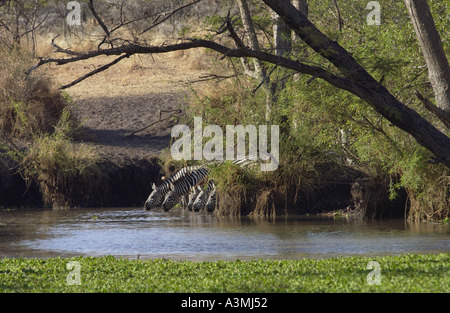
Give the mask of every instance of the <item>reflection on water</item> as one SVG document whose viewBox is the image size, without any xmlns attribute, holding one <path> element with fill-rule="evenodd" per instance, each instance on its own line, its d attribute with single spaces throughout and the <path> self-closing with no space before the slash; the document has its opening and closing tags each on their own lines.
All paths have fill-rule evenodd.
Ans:
<svg viewBox="0 0 450 313">
<path fill-rule="evenodd" d="M 152 211 L 148 212 L 140 208 L 118 209 L 85 209 L 54 211 L 0 212 L 0 257 L 31 257 L 74 256 L 79 255 L 90 256 L 113 255 L 128 258 L 165 258 L 191 260 L 245 259 L 271 258 L 275 259 L 302 258 L 306 257 L 317 258 L 356 255 L 372 256 L 390 254 L 450 252 L 450 226 L 446 226 L 423 223 L 411 223 L 399 220 L 381 221 L 366 221 L 297 216 L 271 218 L 231 217 L 221 217 L 206 213 L 190 213 L 174 209 L 169 212 Z"/>
</svg>

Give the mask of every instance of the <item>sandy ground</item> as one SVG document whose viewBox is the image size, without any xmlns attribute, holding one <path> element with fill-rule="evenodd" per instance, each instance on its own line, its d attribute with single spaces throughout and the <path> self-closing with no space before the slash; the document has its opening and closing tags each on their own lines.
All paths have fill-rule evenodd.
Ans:
<svg viewBox="0 0 450 313">
<path fill-rule="evenodd" d="M 173 110 L 186 104 L 186 97 L 189 91 L 188 83 L 208 73 L 207 58 L 201 50 L 189 50 L 157 55 L 151 55 L 133 56 L 120 62 L 107 70 L 97 74 L 65 90 L 73 98 L 77 117 L 83 124 L 81 140 L 96 147 L 101 156 L 117 162 L 123 159 L 145 158 L 158 155 L 162 149 L 169 147 L 170 141 L 170 132 L 173 125 L 172 121 L 164 121 L 132 136 L 127 138 L 127 135 L 159 120 L 160 110 Z M 99 57 L 90 60 L 59 66 L 53 65 L 50 69 L 51 74 L 58 83 L 65 84 L 102 65 L 112 61 L 113 57 Z M 171 113 L 163 113 L 162 118 L 167 117 Z"/>
</svg>

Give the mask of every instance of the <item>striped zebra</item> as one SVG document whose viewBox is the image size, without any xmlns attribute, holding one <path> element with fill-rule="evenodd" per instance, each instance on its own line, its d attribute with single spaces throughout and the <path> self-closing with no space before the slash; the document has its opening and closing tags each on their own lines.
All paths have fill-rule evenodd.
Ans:
<svg viewBox="0 0 450 313">
<path fill-rule="evenodd" d="M 207 200 L 206 205 L 206 211 L 209 212 L 213 212 L 216 208 L 218 204 L 218 197 L 216 189 L 214 185 L 213 188 L 210 193 Z"/>
<path fill-rule="evenodd" d="M 197 212 L 206 208 L 206 205 L 209 198 L 211 191 L 216 188 L 215 187 L 213 180 L 209 180 L 205 190 L 202 189 L 196 198 L 193 204 L 193 209 L 196 213 Z"/>
<path fill-rule="evenodd" d="M 198 183 L 191 185 L 189 180 L 185 180 L 185 178 L 196 171 L 203 169 L 207 172 L 208 171 L 207 167 L 210 165 L 220 165 L 224 163 L 224 161 L 214 161 L 203 165 L 189 166 L 183 168 L 165 180 L 163 180 L 157 187 L 153 182 L 152 187 L 152 191 L 149 196 L 144 205 L 145 210 L 162 207 L 166 210 L 168 210 L 174 206 L 188 193 L 190 188 L 195 188 Z M 259 161 L 245 157 L 237 160 L 233 160 L 232 163 L 243 167 Z M 184 181 L 183 191 L 182 195 L 175 191 L 175 185 L 179 184 L 182 181 Z M 186 198 L 182 201 L 185 202 Z"/>
<path fill-rule="evenodd" d="M 202 190 L 203 189 L 199 186 L 195 186 L 197 187 L 191 189 L 190 193 L 187 195 L 188 199 L 187 208 L 190 212 L 191 211 L 193 210 L 193 205 L 197 197 Z"/>
<path fill-rule="evenodd" d="M 190 192 L 187 194 L 183 195 L 180 201 L 180 207 L 189 211 L 192 211 L 192 206 L 199 192 L 202 190 L 200 186 L 196 186 L 195 188 L 191 188 Z"/>
<path fill-rule="evenodd" d="M 183 195 L 188 194 L 192 187 L 196 187 L 200 183 L 208 176 L 209 172 L 208 167 L 201 167 L 197 169 L 185 174 L 183 178 L 178 180 L 173 183 L 170 182 L 170 191 L 166 195 L 162 205 L 165 212 L 169 210 L 179 203 Z"/>
<path fill-rule="evenodd" d="M 202 166 L 188 166 L 183 168 L 168 178 L 164 180 L 157 186 L 153 183 L 152 186 L 152 191 L 149 196 L 144 205 L 145 210 L 152 210 L 150 209 L 161 207 L 165 198 L 166 194 L 170 191 L 170 184 L 175 182 L 183 177 L 188 173 L 201 167 Z"/>
</svg>

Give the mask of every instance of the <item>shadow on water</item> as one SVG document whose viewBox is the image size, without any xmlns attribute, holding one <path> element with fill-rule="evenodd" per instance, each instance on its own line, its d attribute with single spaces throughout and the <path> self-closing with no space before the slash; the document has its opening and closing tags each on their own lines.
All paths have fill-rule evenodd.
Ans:
<svg viewBox="0 0 450 313">
<path fill-rule="evenodd" d="M 15 257 L 92 256 L 113 255 L 128 258 L 167 258 L 179 260 L 256 259 L 264 258 L 275 259 L 310 258 L 321 258 L 343 256 L 360 256 L 393 255 L 408 253 L 427 253 L 450 252 L 450 227 L 442 225 L 406 222 L 402 220 L 365 221 L 361 220 L 334 219 L 329 217 L 293 216 L 269 218 L 255 217 L 222 217 L 207 213 L 190 213 L 175 209 L 168 212 L 153 211 L 147 212 L 140 208 L 114 209 L 89 209 L 0 212 L 0 257 Z"/>
</svg>

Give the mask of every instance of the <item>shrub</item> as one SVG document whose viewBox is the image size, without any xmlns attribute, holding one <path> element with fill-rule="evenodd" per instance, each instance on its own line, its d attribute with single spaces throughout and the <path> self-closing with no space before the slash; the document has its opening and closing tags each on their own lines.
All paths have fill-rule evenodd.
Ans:
<svg viewBox="0 0 450 313">
<path fill-rule="evenodd" d="M 0 80 L 0 125 L 3 135 L 7 137 L 10 144 L 19 140 L 28 142 L 27 147 L 16 145 L 9 149 L 3 144 L 1 159 L 12 160 L 19 165 L 19 170 L 21 174 L 28 183 L 34 181 L 38 183 L 45 203 L 55 206 L 68 206 L 88 200 L 92 195 L 103 192 L 101 181 L 102 174 L 97 162 L 98 158 L 94 150 L 83 144 L 76 144 L 72 142 L 72 136 L 79 125 L 76 119 L 70 111 L 71 101 L 67 94 L 59 91 L 55 85 L 46 75 L 36 72 L 26 75 L 25 71 L 31 67 L 32 59 L 26 51 L 1 49 L 0 56 L 0 69 L 2 73 Z"/>
<path fill-rule="evenodd" d="M 74 204 L 89 200 L 90 196 L 101 194 L 104 190 L 103 177 L 101 169 L 97 163 L 98 157 L 94 149 L 83 144 L 77 144 L 73 143 L 68 135 L 70 132 L 68 111 L 64 110 L 61 118 L 55 128 L 55 132 L 51 135 L 37 137 L 24 157 L 22 161 L 22 170 L 25 177 L 33 179 L 39 183 L 44 202 L 55 207 L 67 207 Z"/>
<path fill-rule="evenodd" d="M 0 51 L 0 71 L 2 74 L 0 77 L 0 127 L 11 136 L 29 139 L 38 134 L 51 134 L 54 130 L 54 126 L 58 123 L 65 108 L 69 106 L 70 102 L 65 94 L 61 93 L 47 76 L 41 73 L 33 72 L 28 75 L 24 74 L 31 66 L 33 61 L 31 57 L 27 52 L 15 49 L 9 50 L 2 48 Z M 71 123 L 75 126 L 76 122 L 75 118 L 71 115 Z"/>
</svg>

